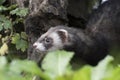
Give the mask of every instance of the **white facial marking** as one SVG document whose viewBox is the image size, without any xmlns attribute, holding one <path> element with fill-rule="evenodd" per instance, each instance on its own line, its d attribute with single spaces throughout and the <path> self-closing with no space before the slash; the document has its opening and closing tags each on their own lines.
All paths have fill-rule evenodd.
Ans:
<svg viewBox="0 0 120 80">
<path fill-rule="evenodd" d="M 47 51 L 46 50 L 43 44 L 43 43 L 36 42 L 32 45 L 35 46 L 35 49 L 41 52 Z"/>
<path fill-rule="evenodd" d="M 102 4 L 107 1 L 109 0 L 102 0 L 101 4 Z"/>
<path fill-rule="evenodd" d="M 50 36 L 53 40 L 53 46 L 48 50 L 51 51 L 52 51 L 60 49 L 64 46 L 63 45 L 62 41 L 59 36 L 55 31 L 54 33 L 50 34 Z"/>
<path fill-rule="evenodd" d="M 59 31 L 62 31 L 67 33 L 68 32 L 64 29 L 60 29 Z"/>
</svg>

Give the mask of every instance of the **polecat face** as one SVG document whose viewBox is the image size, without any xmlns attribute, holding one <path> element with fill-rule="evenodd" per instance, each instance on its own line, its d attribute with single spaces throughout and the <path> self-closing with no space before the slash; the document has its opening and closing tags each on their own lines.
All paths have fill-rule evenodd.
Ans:
<svg viewBox="0 0 120 80">
<path fill-rule="evenodd" d="M 50 51 L 54 51 L 60 49 L 62 49 L 65 43 L 67 43 L 68 33 L 66 30 L 62 29 L 56 29 L 56 27 L 52 28 L 50 28 L 45 34 L 41 35 L 41 37 L 33 44 L 33 48 L 34 46 L 37 52 L 45 53 Z"/>
</svg>

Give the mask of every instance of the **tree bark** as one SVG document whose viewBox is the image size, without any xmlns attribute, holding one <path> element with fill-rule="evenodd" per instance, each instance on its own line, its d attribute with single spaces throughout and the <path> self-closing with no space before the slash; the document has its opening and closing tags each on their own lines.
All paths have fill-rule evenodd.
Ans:
<svg viewBox="0 0 120 80">
<path fill-rule="evenodd" d="M 16 0 L 16 2 L 19 6 L 20 7 L 25 8 L 23 7 L 28 7 L 29 5 L 29 0 Z"/>
</svg>

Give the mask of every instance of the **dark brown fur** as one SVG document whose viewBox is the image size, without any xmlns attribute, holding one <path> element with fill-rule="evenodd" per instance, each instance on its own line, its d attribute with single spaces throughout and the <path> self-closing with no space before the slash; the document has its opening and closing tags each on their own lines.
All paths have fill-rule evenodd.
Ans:
<svg viewBox="0 0 120 80">
<path fill-rule="evenodd" d="M 75 56 L 80 58 L 84 60 L 88 63 L 92 65 L 95 65 L 109 53 L 111 49 L 115 46 L 119 46 L 120 44 L 120 0 L 110 0 L 106 2 L 98 7 L 98 9 L 93 12 L 91 18 L 90 18 L 86 28 L 85 31 L 79 29 L 71 28 L 64 26 L 58 26 L 55 28 L 53 29 L 64 29 L 68 31 L 69 37 L 69 42 L 73 44 L 71 45 L 66 45 L 65 44 L 64 49 L 68 51 L 73 51 L 75 52 Z"/>
<path fill-rule="evenodd" d="M 85 30 L 78 29 L 76 28 L 72 28 L 65 26 L 57 26 L 48 30 L 47 34 L 46 32 L 47 38 L 51 32 L 57 32 L 60 38 L 62 41 L 63 48 L 60 47 L 60 49 L 63 49 L 69 51 L 74 51 L 75 53 L 75 57 L 73 58 L 77 58 L 82 59 L 87 62 L 87 63 L 91 65 L 95 65 L 107 55 L 114 46 L 119 46 L 120 44 L 120 0 L 109 0 L 98 7 L 98 9 L 93 12 L 91 17 L 88 22 L 87 27 Z M 68 32 L 68 36 L 65 35 L 64 32 L 58 32 L 56 31 L 61 29 L 66 30 Z M 70 44 L 64 44 L 66 38 L 69 43 Z M 57 46 L 54 46 L 57 48 L 58 44 Z"/>
</svg>

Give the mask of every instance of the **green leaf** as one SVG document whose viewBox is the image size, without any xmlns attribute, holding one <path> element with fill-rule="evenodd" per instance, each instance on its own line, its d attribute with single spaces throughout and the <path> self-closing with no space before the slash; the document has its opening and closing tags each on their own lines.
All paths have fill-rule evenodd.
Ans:
<svg viewBox="0 0 120 80">
<path fill-rule="evenodd" d="M 113 62 L 113 57 L 109 56 L 108 56 L 103 60 L 94 68 L 93 67 L 91 78 L 91 80 L 102 80 L 105 76 L 106 72 L 108 68 L 108 64 L 109 65 L 112 60 Z"/>
<path fill-rule="evenodd" d="M 37 65 L 36 63 L 32 61 L 25 60 L 21 61 L 23 60 L 16 60 L 12 61 L 12 63 L 10 65 L 10 71 L 15 73 L 16 74 L 22 74 L 20 73 L 24 71 L 25 72 L 31 73 L 35 75 L 39 75 L 43 80 L 49 80 L 48 76 L 44 74 L 41 70 Z"/>
<path fill-rule="evenodd" d="M 7 9 L 7 8 L 3 6 L 0 6 L 0 12 L 8 10 Z"/>
<path fill-rule="evenodd" d="M 102 80 L 120 80 L 120 67 L 117 67 L 113 69 L 112 70 L 107 77 L 106 77 Z"/>
<path fill-rule="evenodd" d="M 19 60 L 15 60 L 11 62 L 13 63 L 10 64 L 10 70 L 14 72 L 19 74 L 23 71 L 35 74 L 39 74 L 41 71 L 37 65 L 37 64 L 34 63 L 34 62 L 26 60 L 23 61 Z"/>
<path fill-rule="evenodd" d="M 8 53 L 8 45 L 5 43 L 1 46 L 0 51 L 0 55 L 5 55 L 5 53 Z"/>
<path fill-rule="evenodd" d="M 20 40 L 20 36 L 17 32 L 12 38 L 12 43 L 15 44 Z"/>
<path fill-rule="evenodd" d="M 92 67 L 88 66 L 84 66 L 83 68 L 78 71 L 77 71 L 74 73 L 73 80 L 90 80 L 91 76 L 91 71 Z"/>
<path fill-rule="evenodd" d="M 74 71 L 70 72 L 72 71 L 70 71 L 66 73 L 62 76 L 56 76 L 58 77 L 54 80 L 92 80 L 90 79 L 91 77 L 91 73 L 92 67 L 90 66 L 84 66 L 84 67 L 78 70 Z"/>
<path fill-rule="evenodd" d="M 23 50 L 23 52 L 28 48 L 28 44 L 27 41 L 26 41 L 22 39 L 21 39 L 16 43 L 16 47 L 18 51 L 20 48 L 22 52 Z"/>
<path fill-rule="evenodd" d="M 47 75 L 48 74 L 51 78 L 54 78 L 59 75 L 60 76 L 64 74 L 71 59 L 73 55 L 73 53 L 72 52 L 58 51 L 54 51 L 56 52 L 51 52 L 47 54 L 42 62 L 42 67 L 45 71 Z"/>
<path fill-rule="evenodd" d="M 17 8 L 19 6 L 17 4 L 13 4 L 8 7 L 6 8 L 10 11 Z"/>
<path fill-rule="evenodd" d="M 14 10 L 10 11 L 10 14 L 15 15 L 22 17 L 26 16 L 28 13 L 28 8 L 17 8 Z"/>
<path fill-rule="evenodd" d="M 22 39 L 21 38 L 20 34 L 16 33 L 12 38 L 12 43 L 16 45 L 17 50 L 20 50 L 24 52 L 28 47 L 28 42 Z"/>
<path fill-rule="evenodd" d="M 27 34 L 25 32 L 21 32 L 21 38 L 26 39 L 27 39 Z"/>
<path fill-rule="evenodd" d="M 0 58 L 0 71 L 4 69 L 6 67 L 7 63 L 7 61 L 5 57 L 3 56 L 1 57 Z"/>
<path fill-rule="evenodd" d="M 7 29 L 11 29 L 12 25 L 12 22 L 10 20 L 6 20 L 5 22 L 4 20 L 4 28 Z"/>
<path fill-rule="evenodd" d="M 0 57 L 0 80 L 17 80 L 15 79 L 20 80 L 26 80 L 21 74 L 20 72 L 20 74 L 16 74 L 14 71 L 10 71 L 9 69 L 10 67 L 8 62 L 6 58 L 7 57 L 1 56 Z M 19 63 L 18 62 L 18 64 L 19 64 Z M 17 66 L 16 65 L 16 67 L 17 67 Z"/>
<path fill-rule="evenodd" d="M 3 15 L 0 15 L 0 22 L 7 20 L 5 19 L 7 18 Z"/>
<path fill-rule="evenodd" d="M 45 72 L 42 72 L 40 68 L 39 68 L 35 62 L 27 60 L 14 60 L 8 63 L 7 59 L 5 58 L 7 57 L 1 56 L 0 57 L 0 80 L 32 80 L 33 74 L 34 76 L 37 75 L 43 80 L 50 80 L 48 76 L 43 73 Z M 24 72 L 26 74 L 22 75 L 24 74 L 20 74 Z M 26 79 L 27 76 L 25 75 L 29 75 L 28 79 L 27 77 Z"/>
<path fill-rule="evenodd" d="M 73 74 L 71 73 L 67 74 L 66 74 L 62 76 L 58 76 L 54 79 L 57 80 L 73 80 Z"/>
<path fill-rule="evenodd" d="M 1 27 L 4 27 L 6 29 L 11 29 L 12 25 L 12 22 L 7 18 L 3 15 L 0 15 L 0 19 Z"/>
</svg>

